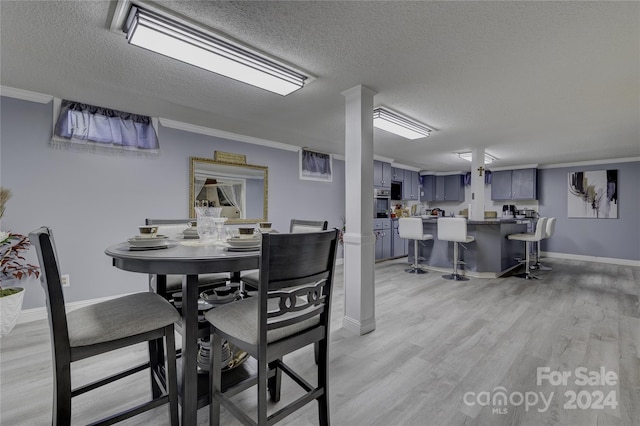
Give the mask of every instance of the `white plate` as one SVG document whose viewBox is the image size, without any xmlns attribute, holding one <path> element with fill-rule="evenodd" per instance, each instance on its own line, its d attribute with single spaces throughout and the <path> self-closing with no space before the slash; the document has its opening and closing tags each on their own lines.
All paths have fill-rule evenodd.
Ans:
<svg viewBox="0 0 640 426">
<path fill-rule="evenodd" d="M 258 251 L 260 250 L 260 246 L 257 246 L 253 247 L 227 247 L 226 250 L 230 252 L 245 252 Z"/>
<path fill-rule="evenodd" d="M 131 238 L 132 239 L 144 241 L 151 240 L 157 240 L 168 239 L 168 236 L 157 234 L 159 235 L 154 236 L 154 237 L 139 235 L 137 235 Z"/>
<path fill-rule="evenodd" d="M 251 247 L 255 247 L 255 248 L 259 247 L 261 243 L 261 239 L 254 239 L 256 238 L 248 239 L 235 238 L 231 239 L 228 239 L 227 242 L 231 247 L 238 248 L 242 247 L 244 248 Z"/>
<path fill-rule="evenodd" d="M 166 237 L 162 238 L 132 238 L 128 239 L 128 242 L 131 247 L 142 248 L 154 248 L 167 247 L 172 240 L 171 240 Z"/>
<path fill-rule="evenodd" d="M 129 250 L 132 251 L 137 251 L 156 250 L 165 249 L 177 246 L 177 242 L 170 242 L 165 245 L 149 247 L 137 246 L 129 246 Z"/>
</svg>

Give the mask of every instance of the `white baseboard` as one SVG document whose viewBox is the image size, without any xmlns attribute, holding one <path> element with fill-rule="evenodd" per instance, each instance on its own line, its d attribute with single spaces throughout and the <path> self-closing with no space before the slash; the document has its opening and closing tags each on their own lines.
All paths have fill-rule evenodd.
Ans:
<svg viewBox="0 0 640 426">
<path fill-rule="evenodd" d="M 363 335 L 368 333 L 374 331 L 376 327 L 376 323 L 375 318 L 370 318 L 362 322 L 352 318 L 345 315 L 343 318 L 342 324 L 343 328 L 349 331 L 354 334 L 359 335 Z"/>
<path fill-rule="evenodd" d="M 565 253 L 547 252 L 542 251 L 541 254 L 544 257 L 561 259 L 574 260 L 585 261 L 590 262 L 611 264 L 625 266 L 640 267 L 640 260 L 622 259 L 593 256 L 570 254 Z"/>
</svg>

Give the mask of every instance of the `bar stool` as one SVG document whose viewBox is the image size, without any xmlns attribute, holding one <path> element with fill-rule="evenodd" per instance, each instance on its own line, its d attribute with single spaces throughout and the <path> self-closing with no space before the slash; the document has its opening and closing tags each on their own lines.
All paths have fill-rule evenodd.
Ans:
<svg viewBox="0 0 640 426">
<path fill-rule="evenodd" d="M 418 262 L 418 242 L 420 241 L 433 240 L 433 234 L 423 234 L 423 223 L 421 218 L 398 218 L 398 233 L 401 238 L 410 239 L 414 239 L 414 264 L 409 268 L 404 271 L 408 273 L 423 274 L 427 272 L 419 267 Z"/>
<path fill-rule="evenodd" d="M 458 263 L 465 263 L 459 261 L 459 243 L 468 243 L 474 241 L 475 237 L 467 235 L 467 220 L 463 218 L 440 217 L 437 222 L 438 239 L 444 241 L 450 241 L 454 242 L 453 269 L 452 274 L 443 275 L 443 278 L 458 281 L 468 281 L 469 279 L 463 276 L 458 273 Z"/>
<path fill-rule="evenodd" d="M 556 217 L 551 217 L 547 219 L 545 229 L 545 233 L 542 239 L 547 239 L 551 237 L 555 230 Z M 545 266 L 540 263 L 540 253 L 541 249 L 540 245 L 541 245 L 539 240 L 537 243 L 536 262 L 534 267 L 536 269 L 546 271 L 551 270 L 553 268 Z"/>
<path fill-rule="evenodd" d="M 535 233 L 521 233 L 511 234 L 506 237 L 510 240 L 514 240 L 523 241 L 525 244 L 525 251 L 526 255 L 525 264 L 525 272 L 520 274 L 515 275 L 515 276 L 526 279 L 540 279 L 530 273 L 530 258 L 531 256 L 529 243 L 534 242 L 539 242 L 544 236 L 546 232 L 546 227 L 547 217 L 540 217 L 536 224 Z"/>
</svg>

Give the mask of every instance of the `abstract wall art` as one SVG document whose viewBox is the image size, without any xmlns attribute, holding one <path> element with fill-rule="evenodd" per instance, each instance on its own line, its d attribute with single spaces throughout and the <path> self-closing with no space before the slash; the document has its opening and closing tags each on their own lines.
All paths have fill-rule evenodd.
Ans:
<svg viewBox="0 0 640 426">
<path fill-rule="evenodd" d="M 573 218 L 618 218 L 618 187 L 617 170 L 600 170 L 596 171 L 568 172 L 568 202 L 567 207 L 568 217 Z"/>
</svg>

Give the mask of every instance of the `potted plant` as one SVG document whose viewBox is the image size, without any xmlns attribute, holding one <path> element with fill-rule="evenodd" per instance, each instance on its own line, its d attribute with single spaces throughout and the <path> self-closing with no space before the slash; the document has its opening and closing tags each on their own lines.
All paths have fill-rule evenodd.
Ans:
<svg viewBox="0 0 640 426">
<path fill-rule="evenodd" d="M 13 328 L 21 311 L 24 294 L 24 288 L 16 287 L 15 283 L 25 278 L 30 277 L 38 278 L 40 272 L 37 266 L 27 263 L 22 253 L 28 251 L 30 244 L 28 237 L 20 234 L 0 231 L 0 338 L 9 333 Z M 0 188 L 0 219 L 4 212 L 6 202 L 12 194 L 4 188 Z"/>
</svg>

